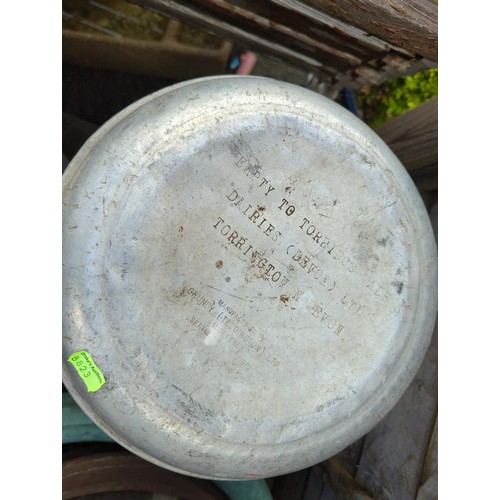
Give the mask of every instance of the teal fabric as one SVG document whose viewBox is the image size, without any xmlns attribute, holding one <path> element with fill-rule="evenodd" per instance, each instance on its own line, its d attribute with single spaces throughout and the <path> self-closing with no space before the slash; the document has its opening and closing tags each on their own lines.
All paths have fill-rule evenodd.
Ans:
<svg viewBox="0 0 500 500">
<path fill-rule="evenodd" d="M 65 444 L 80 442 L 114 442 L 114 440 L 101 430 L 80 408 L 69 393 L 63 393 L 62 398 L 62 443 Z"/>
</svg>

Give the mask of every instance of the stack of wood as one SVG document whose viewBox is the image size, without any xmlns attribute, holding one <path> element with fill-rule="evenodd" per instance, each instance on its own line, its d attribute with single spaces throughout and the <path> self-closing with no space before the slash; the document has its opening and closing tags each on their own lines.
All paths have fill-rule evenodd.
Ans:
<svg viewBox="0 0 500 500">
<path fill-rule="evenodd" d="M 201 29 L 228 40 L 237 45 L 305 69 L 319 77 L 332 91 L 347 87 L 355 88 L 380 84 L 386 80 L 437 66 L 437 5 L 430 0 L 388 0 L 376 2 L 372 0 L 310 0 L 306 2 L 295 0 L 163 0 L 130 0 L 134 3 L 153 10 L 158 13 Z"/>
</svg>

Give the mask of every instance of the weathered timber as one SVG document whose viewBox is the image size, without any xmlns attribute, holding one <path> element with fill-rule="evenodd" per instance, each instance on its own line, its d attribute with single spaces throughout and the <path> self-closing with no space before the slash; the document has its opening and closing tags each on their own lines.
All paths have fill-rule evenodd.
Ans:
<svg viewBox="0 0 500 500">
<path fill-rule="evenodd" d="M 154 76 L 177 80 L 193 78 L 222 73 L 225 69 L 231 49 L 231 44 L 225 41 L 217 48 L 199 47 L 183 43 L 178 40 L 181 25 L 173 20 L 168 25 L 163 37 L 158 41 L 150 41 L 111 37 L 106 35 L 86 33 L 63 29 L 62 53 L 64 62 L 74 65 L 105 70 L 131 73 Z"/>
<path fill-rule="evenodd" d="M 375 0 L 307 0 L 309 5 L 329 15 L 377 36 L 383 40 L 387 40 L 398 47 L 402 47 L 415 54 L 436 61 L 438 52 L 437 41 L 437 6 L 427 0 L 386 0 L 382 2 Z"/>
<path fill-rule="evenodd" d="M 436 98 L 421 105 L 377 127 L 375 131 L 389 146 L 406 168 L 410 172 L 437 165 L 438 161 L 438 99 Z"/>
<path fill-rule="evenodd" d="M 209 15 L 199 12 L 190 5 L 182 5 L 177 2 L 169 0 L 134 0 L 134 3 L 151 9 L 158 13 L 178 20 L 184 23 L 206 31 L 216 36 L 222 37 L 245 46 L 251 49 L 264 52 L 301 67 L 305 67 L 312 71 L 336 73 L 333 68 L 326 68 L 317 60 L 311 57 L 292 50 L 288 47 L 277 44 L 266 38 L 261 38 L 253 33 L 244 30 L 238 27 Z"/>
<path fill-rule="evenodd" d="M 405 74 L 411 74 L 434 65 L 432 51 L 420 51 L 418 44 L 413 47 L 412 40 L 422 38 L 438 39 L 434 23 L 434 5 L 427 9 L 418 5 L 425 0 L 412 0 L 412 3 L 391 1 L 389 8 L 383 3 L 356 0 L 347 14 L 341 7 L 345 2 L 310 1 L 306 3 L 295 0 L 257 0 L 253 2 L 242 0 L 133 0 L 133 2 L 162 14 L 229 40 L 237 45 L 297 66 L 315 74 L 337 90 L 346 85 L 357 89 L 361 86 L 379 84 L 388 79 Z M 369 13 L 357 19 L 356 12 L 364 9 Z M 341 4 L 338 10 L 348 22 L 341 17 L 333 7 L 337 3 Z M 373 30 L 371 24 L 385 29 Z M 377 31 L 384 33 L 385 38 L 379 36 Z"/>
<path fill-rule="evenodd" d="M 335 44 L 331 41 L 317 36 L 311 36 L 310 31 L 306 34 L 299 27 L 295 18 L 291 19 L 287 18 L 281 19 L 272 11 L 264 10 L 259 2 L 253 6 L 253 12 L 235 4 L 240 2 L 221 0 L 213 0 L 209 2 L 194 0 L 190 4 L 197 7 L 198 11 L 210 15 L 262 38 L 268 38 L 280 45 L 286 46 L 298 52 L 302 52 L 324 64 L 333 66 L 339 70 L 344 71 L 355 65 L 361 64 L 363 60 L 368 60 L 377 54 L 373 51 L 351 51 L 339 36 Z M 291 21 L 291 25 L 286 23 Z"/>
<path fill-rule="evenodd" d="M 390 413 L 366 436 L 362 455 L 355 480 L 359 483 L 376 498 L 406 500 L 415 499 L 437 413 L 437 326 L 436 328 L 431 343 L 423 362 L 416 376 L 400 400 Z"/>
</svg>

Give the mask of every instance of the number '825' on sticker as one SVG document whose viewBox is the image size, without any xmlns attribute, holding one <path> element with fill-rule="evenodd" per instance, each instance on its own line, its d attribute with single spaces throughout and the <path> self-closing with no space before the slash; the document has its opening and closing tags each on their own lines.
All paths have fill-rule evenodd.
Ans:
<svg viewBox="0 0 500 500">
<path fill-rule="evenodd" d="M 91 356 L 87 351 L 83 350 L 74 353 L 66 360 L 71 363 L 79 375 L 86 385 L 88 392 L 94 392 L 100 389 L 105 384 L 105 380 L 104 376 L 93 360 Z"/>
</svg>

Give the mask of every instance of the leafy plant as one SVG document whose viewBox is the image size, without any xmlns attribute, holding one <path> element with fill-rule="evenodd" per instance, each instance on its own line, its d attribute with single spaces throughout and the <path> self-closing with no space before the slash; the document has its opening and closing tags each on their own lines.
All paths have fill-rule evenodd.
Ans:
<svg viewBox="0 0 500 500">
<path fill-rule="evenodd" d="M 365 87 L 359 91 L 357 96 L 358 106 L 362 113 L 365 122 L 374 127 L 413 108 L 418 106 L 423 103 L 436 97 L 438 93 L 438 69 L 429 69 L 410 76 L 406 76 L 384 82 L 381 86 Z"/>
</svg>

